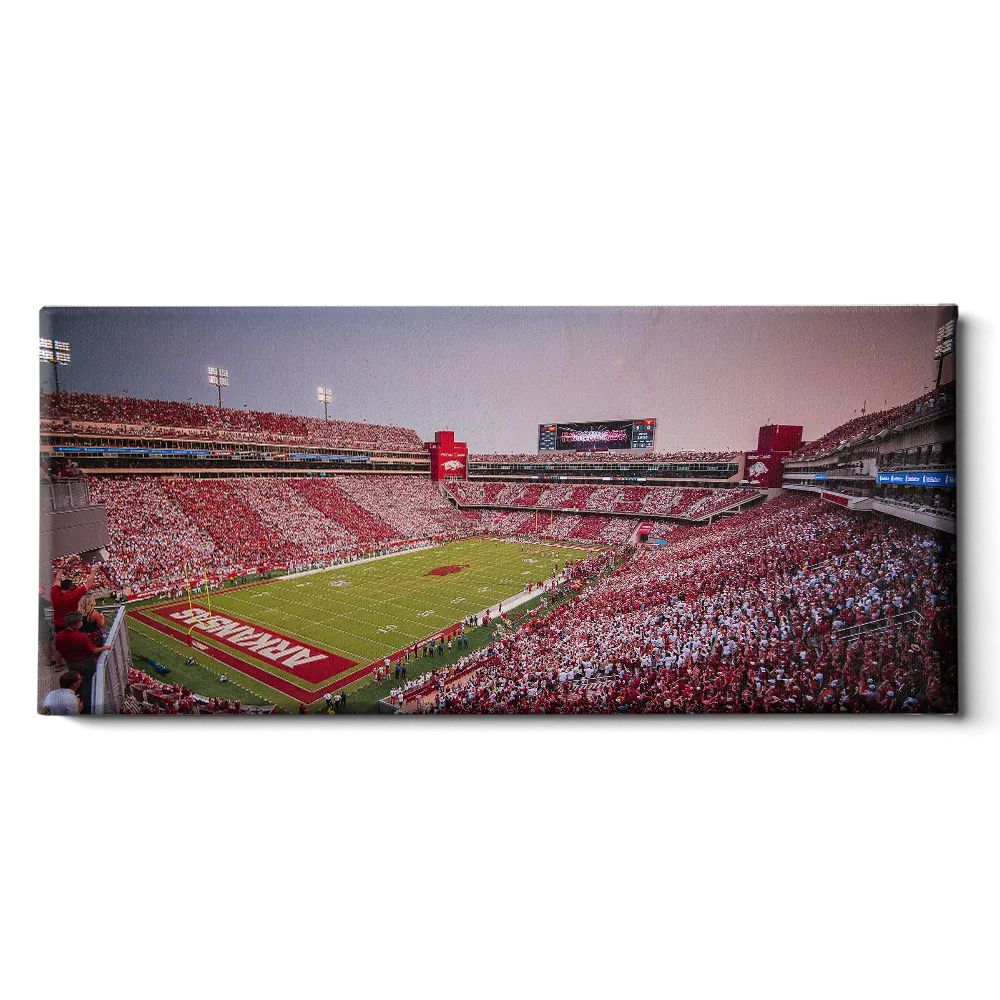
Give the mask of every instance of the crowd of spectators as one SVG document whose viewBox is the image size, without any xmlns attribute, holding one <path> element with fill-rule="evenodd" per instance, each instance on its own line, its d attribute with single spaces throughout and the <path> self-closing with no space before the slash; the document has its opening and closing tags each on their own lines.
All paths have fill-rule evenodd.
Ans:
<svg viewBox="0 0 1000 1000">
<path fill-rule="evenodd" d="M 111 569 L 107 564 L 99 562 L 95 565 L 85 563 L 78 553 L 52 559 L 53 572 L 60 571 L 67 579 L 82 580 L 93 570 L 93 583 L 90 589 L 99 594 L 115 590 Z"/>
<path fill-rule="evenodd" d="M 163 481 L 155 477 L 95 477 L 90 477 L 90 494 L 92 502 L 105 505 L 108 517 L 110 566 L 113 576 L 113 589 L 128 594 L 152 592 L 182 587 L 189 578 L 207 572 L 222 576 L 225 557 L 219 550 L 212 535 L 186 514 L 167 491 Z"/>
<path fill-rule="evenodd" d="M 760 495 L 760 491 L 755 489 L 739 488 L 740 489 L 706 491 L 707 495 L 684 508 L 683 516 L 694 519 L 703 519 L 717 512 Z"/>
<path fill-rule="evenodd" d="M 526 535 L 532 533 L 536 523 L 535 512 L 531 511 L 521 512 L 515 511 L 469 510 L 465 512 L 467 518 L 477 524 L 484 533 L 500 536 L 509 536 Z"/>
<path fill-rule="evenodd" d="M 267 568 L 306 558 L 306 551 L 292 538 L 284 535 L 276 527 L 265 522 L 256 509 L 238 494 L 240 482 L 232 480 L 178 478 L 163 479 L 163 488 L 179 509 L 201 528 L 212 536 L 226 560 L 220 568 L 223 576 L 250 567 Z"/>
<path fill-rule="evenodd" d="M 262 520 L 285 538 L 294 539 L 299 548 L 315 557 L 322 557 L 351 547 L 360 539 L 334 518 L 328 516 L 309 503 L 301 492 L 295 488 L 291 480 L 269 477 L 249 477 L 234 480 L 232 488 Z M 365 537 L 362 541 L 372 540 Z"/>
<path fill-rule="evenodd" d="M 174 715 L 183 714 L 206 715 L 269 715 L 275 713 L 275 706 L 243 706 L 240 701 L 198 695 L 183 686 L 162 682 L 134 668 L 129 668 L 125 695 L 120 714 L 134 715 L 143 714 Z"/>
<path fill-rule="evenodd" d="M 361 544 L 376 545 L 400 538 L 400 534 L 372 510 L 354 501 L 343 489 L 345 478 L 310 478 L 290 480 L 291 486 L 304 497 L 307 502 L 325 516 L 341 525 Z"/>
<path fill-rule="evenodd" d="M 704 451 L 682 451 L 669 453 L 623 450 L 611 451 L 557 451 L 537 453 L 520 453 L 512 454 L 484 453 L 470 454 L 468 458 L 469 464 L 553 464 L 576 463 L 621 464 L 710 462 L 735 461 L 739 451 L 708 452 Z"/>
<path fill-rule="evenodd" d="M 885 410 L 862 414 L 831 430 L 815 441 L 804 443 L 789 460 L 814 457 L 852 445 L 897 425 L 907 423 L 919 417 L 943 411 L 955 404 L 954 383 L 950 383 L 904 404 Z"/>
<path fill-rule="evenodd" d="M 557 515 L 546 513 L 511 511 L 479 509 L 470 509 L 463 512 L 468 520 L 474 523 L 482 533 L 504 537 L 531 537 L 543 539 L 562 540 L 608 545 L 620 544 L 628 540 L 637 527 L 638 521 L 632 518 L 616 517 L 601 515 Z"/>
<path fill-rule="evenodd" d="M 442 497 L 435 485 L 427 479 L 414 476 L 367 475 L 354 477 L 342 476 L 336 480 L 343 493 L 360 506 L 376 514 L 401 536 L 407 538 L 461 529 L 465 523 L 465 517 Z"/>
<path fill-rule="evenodd" d="M 565 604 L 487 649 L 468 683 L 412 710 L 451 712 L 948 712 L 956 709 L 955 553 L 953 540 L 893 519 L 840 512 L 816 498 L 788 495 L 706 528 L 678 526 L 666 550 L 644 550 Z"/>
<path fill-rule="evenodd" d="M 678 528 L 678 525 L 672 522 L 660 521 L 651 522 L 651 527 L 647 534 L 647 539 L 651 541 L 660 540 L 669 540 Z"/>
<path fill-rule="evenodd" d="M 116 436 L 145 438 L 174 436 L 204 440 L 302 444 L 361 450 L 424 452 L 422 441 L 415 431 L 406 428 L 355 421 L 329 420 L 245 409 L 237 410 L 193 403 L 95 394 L 62 392 L 58 393 L 42 392 L 41 397 L 42 430 L 53 432 L 82 432 Z"/>
</svg>

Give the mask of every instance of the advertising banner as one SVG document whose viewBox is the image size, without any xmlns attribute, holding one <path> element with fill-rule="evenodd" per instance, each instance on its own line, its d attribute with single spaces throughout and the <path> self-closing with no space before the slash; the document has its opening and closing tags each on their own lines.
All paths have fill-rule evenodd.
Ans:
<svg viewBox="0 0 1000 1000">
<path fill-rule="evenodd" d="M 903 485 L 907 486 L 956 487 L 956 472 L 932 472 L 908 471 L 906 472 L 878 473 L 877 478 L 878 485 Z"/>
</svg>

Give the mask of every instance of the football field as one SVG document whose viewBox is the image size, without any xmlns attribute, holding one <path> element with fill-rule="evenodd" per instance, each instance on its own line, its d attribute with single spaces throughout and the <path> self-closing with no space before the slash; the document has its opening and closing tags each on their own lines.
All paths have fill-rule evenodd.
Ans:
<svg viewBox="0 0 1000 1000">
<path fill-rule="evenodd" d="M 224 672 L 250 692 L 288 709 L 300 702 L 312 705 L 328 692 L 357 689 L 369 683 L 372 663 L 428 638 L 449 631 L 469 616 L 523 593 L 525 583 L 548 579 L 554 568 L 594 550 L 583 545 L 533 543 L 522 548 L 521 543 L 477 538 L 219 592 L 178 598 L 130 612 L 130 629 L 178 652 L 185 649 L 214 674 Z"/>
</svg>

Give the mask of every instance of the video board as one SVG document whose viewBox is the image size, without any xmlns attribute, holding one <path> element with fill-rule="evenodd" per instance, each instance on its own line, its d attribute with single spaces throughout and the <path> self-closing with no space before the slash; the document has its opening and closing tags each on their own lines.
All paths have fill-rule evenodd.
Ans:
<svg viewBox="0 0 1000 1000">
<path fill-rule="evenodd" d="M 544 424 L 539 425 L 538 451 L 595 451 L 618 450 L 650 450 L 654 447 L 656 424 L 656 418 Z"/>
</svg>

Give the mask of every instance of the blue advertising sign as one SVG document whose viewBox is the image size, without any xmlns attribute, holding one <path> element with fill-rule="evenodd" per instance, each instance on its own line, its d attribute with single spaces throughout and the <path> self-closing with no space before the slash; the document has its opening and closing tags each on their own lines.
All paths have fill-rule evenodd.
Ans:
<svg viewBox="0 0 1000 1000">
<path fill-rule="evenodd" d="M 956 487 L 956 472 L 900 472 L 898 473 L 877 473 L 877 484 L 919 486 Z"/>
<path fill-rule="evenodd" d="M 823 473 L 814 475 L 814 481 L 825 481 L 827 478 L 827 474 Z"/>
<path fill-rule="evenodd" d="M 207 450 L 195 449 L 176 449 L 151 447 L 147 448 L 133 447 L 122 447 L 108 446 L 104 447 L 84 446 L 77 447 L 71 446 L 55 446 L 53 450 L 60 453 L 75 454 L 124 454 L 157 455 L 161 454 L 178 455 L 208 455 L 212 453 Z"/>
<path fill-rule="evenodd" d="M 72 454 L 112 454 L 145 455 L 218 456 L 228 457 L 231 453 L 225 450 L 212 451 L 201 449 L 180 448 L 95 446 L 56 446 L 52 449 L 57 453 Z M 281 453 L 274 453 L 268 457 L 333 461 L 358 462 L 372 462 L 371 456 L 353 456 L 301 453 L 291 453 L 286 456 Z M 241 457 L 263 457 L 250 452 L 240 452 L 236 454 Z"/>
</svg>

